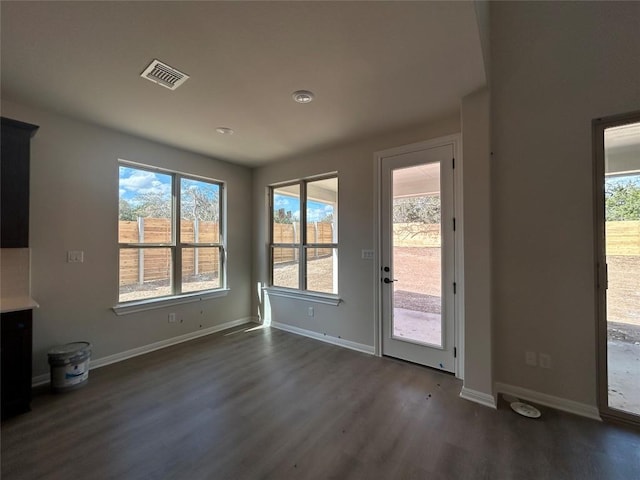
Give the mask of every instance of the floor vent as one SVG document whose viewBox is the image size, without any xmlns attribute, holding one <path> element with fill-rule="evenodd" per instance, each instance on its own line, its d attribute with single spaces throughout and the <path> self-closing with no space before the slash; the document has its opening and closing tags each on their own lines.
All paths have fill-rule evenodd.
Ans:
<svg viewBox="0 0 640 480">
<path fill-rule="evenodd" d="M 174 90 L 188 79 L 189 76 L 163 63 L 156 59 L 155 58 L 143 72 L 142 71 L 141 77 L 145 78 L 151 81 L 169 89 Z"/>
</svg>

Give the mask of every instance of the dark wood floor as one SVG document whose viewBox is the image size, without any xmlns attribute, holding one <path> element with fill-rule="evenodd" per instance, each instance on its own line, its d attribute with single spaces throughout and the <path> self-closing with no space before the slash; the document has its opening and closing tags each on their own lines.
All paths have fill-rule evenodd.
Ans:
<svg viewBox="0 0 640 480">
<path fill-rule="evenodd" d="M 35 395 L 32 412 L 2 423 L 2 479 L 368 479 L 640 479 L 640 433 L 543 408 L 543 419 L 533 420 L 517 416 L 502 403 L 497 412 L 458 398 L 461 382 L 448 375 L 386 358 L 373 357 L 268 328 L 248 330 L 252 325 L 213 335 L 92 371 L 86 388 L 56 396 L 43 391 Z"/>
</svg>

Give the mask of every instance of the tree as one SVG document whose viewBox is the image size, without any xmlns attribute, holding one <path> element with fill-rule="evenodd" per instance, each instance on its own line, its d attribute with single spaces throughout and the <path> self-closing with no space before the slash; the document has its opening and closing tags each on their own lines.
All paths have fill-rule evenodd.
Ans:
<svg viewBox="0 0 640 480">
<path fill-rule="evenodd" d="M 333 212 L 329 212 L 331 213 L 326 213 L 319 221 L 319 222 L 328 223 L 333 223 L 334 221 L 334 217 Z"/>
<path fill-rule="evenodd" d="M 119 203 L 119 220 L 135 221 L 138 217 L 151 218 L 172 218 L 172 205 L 171 196 L 168 192 L 152 191 L 151 192 L 139 193 L 134 197 L 128 200 L 120 198 Z M 211 188 L 200 188 L 194 184 L 182 190 L 181 201 L 181 215 L 183 219 L 215 222 L 219 222 L 219 193 L 217 189 Z"/>
<path fill-rule="evenodd" d="M 194 220 L 218 222 L 219 218 L 219 196 L 218 189 L 210 188 L 202 188 L 197 185 L 190 185 L 182 190 L 181 200 L 182 218 L 190 220 Z"/>
<path fill-rule="evenodd" d="M 607 181 L 605 185 L 605 201 L 606 221 L 640 221 L 640 184 L 638 181 L 629 180 L 625 181 Z"/>
<path fill-rule="evenodd" d="M 136 221 L 137 215 L 133 208 L 128 201 L 121 198 L 119 201 L 119 220 L 128 221 Z"/>
<path fill-rule="evenodd" d="M 138 194 L 135 198 L 131 200 L 131 203 L 135 205 L 134 211 L 136 212 L 137 216 L 151 218 L 171 218 L 172 208 L 172 202 L 169 194 L 155 191 Z"/>
<path fill-rule="evenodd" d="M 119 219 L 125 221 L 135 221 L 138 217 L 153 218 L 171 218 L 171 200 L 169 195 L 158 192 L 148 192 L 137 195 L 129 200 L 119 198 Z"/>
<path fill-rule="evenodd" d="M 273 219 L 274 223 L 287 224 L 292 224 L 293 220 L 292 211 L 287 211 L 283 208 L 277 209 L 279 210 L 274 210 L 273 215 Z"/>
<path fill-rule="evenodd" d="M 393 208 L 393 223 L 406 223 L 435 224 L 440 223 L 440 214 L 441 206 L 440 197 L 436 195 L 425 195 L 419 196 L 394 199 Z"/>
<path fill-rule="evenodd" d="M 432 236 L 433 235 L 439 235 L 439 226 L 441 215 L 441 203 L 439 195 L 422 195 L 413 197 L 395 198 L 393 204 L 393 214 L 394 232 L 404 238 L 422 235 Z"/>
</svg>

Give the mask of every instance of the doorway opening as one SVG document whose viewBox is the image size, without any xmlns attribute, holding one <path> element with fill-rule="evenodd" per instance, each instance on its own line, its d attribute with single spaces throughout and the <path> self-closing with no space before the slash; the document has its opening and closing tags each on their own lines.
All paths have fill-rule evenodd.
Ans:
<svg viewBox="0 0 640 480">
<path fill-rule="evenodd" d="M 377 153 L 378 189 L 378 243 L 380 254 L 378 260 L 377 290 L 379 299 L 378 350 L 380 354 L 405 360 L 460 375 L 456 358 L 457 349 L 456 308 L 456 230 L 455 159 L 458 147 L 458 136 L 452 136 Z"/>
<path fill-rule="evenodd" d="M 443 254 L 441 228 L 442 206 L 440 161 L 392 170 L 392 207 L 391 262 L 394 267 L 394 277 L 398 277 L 390 286 L 393 291 L 393 312 L 391 336 L 420 344 L 431 345 L 441 348 L 443 344 L 442 311 L 442 260 Z"/>
<path fill-rule="evenodd" d="M 599 400 L 601 415 L 640 424 L 640 113 L 594 121 L 594 139 L 596 162 L 596 175 L 598 242 L 598 286 L 599 314 L 598 330 L 599 354 Z"/>
</svg>

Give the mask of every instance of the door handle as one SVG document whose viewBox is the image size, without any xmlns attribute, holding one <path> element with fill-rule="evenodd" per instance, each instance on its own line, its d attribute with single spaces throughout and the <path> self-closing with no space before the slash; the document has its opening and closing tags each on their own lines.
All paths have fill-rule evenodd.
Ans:
<svg viewBox="0 0 640 480">
<path fill-rule="evenodd" d="M 392 280 L 386 277 L 383 280 L 383 282 L 387 284 L 392 283 L 397 281 L 397 279 L 394 279 Z"/>
</svg>

